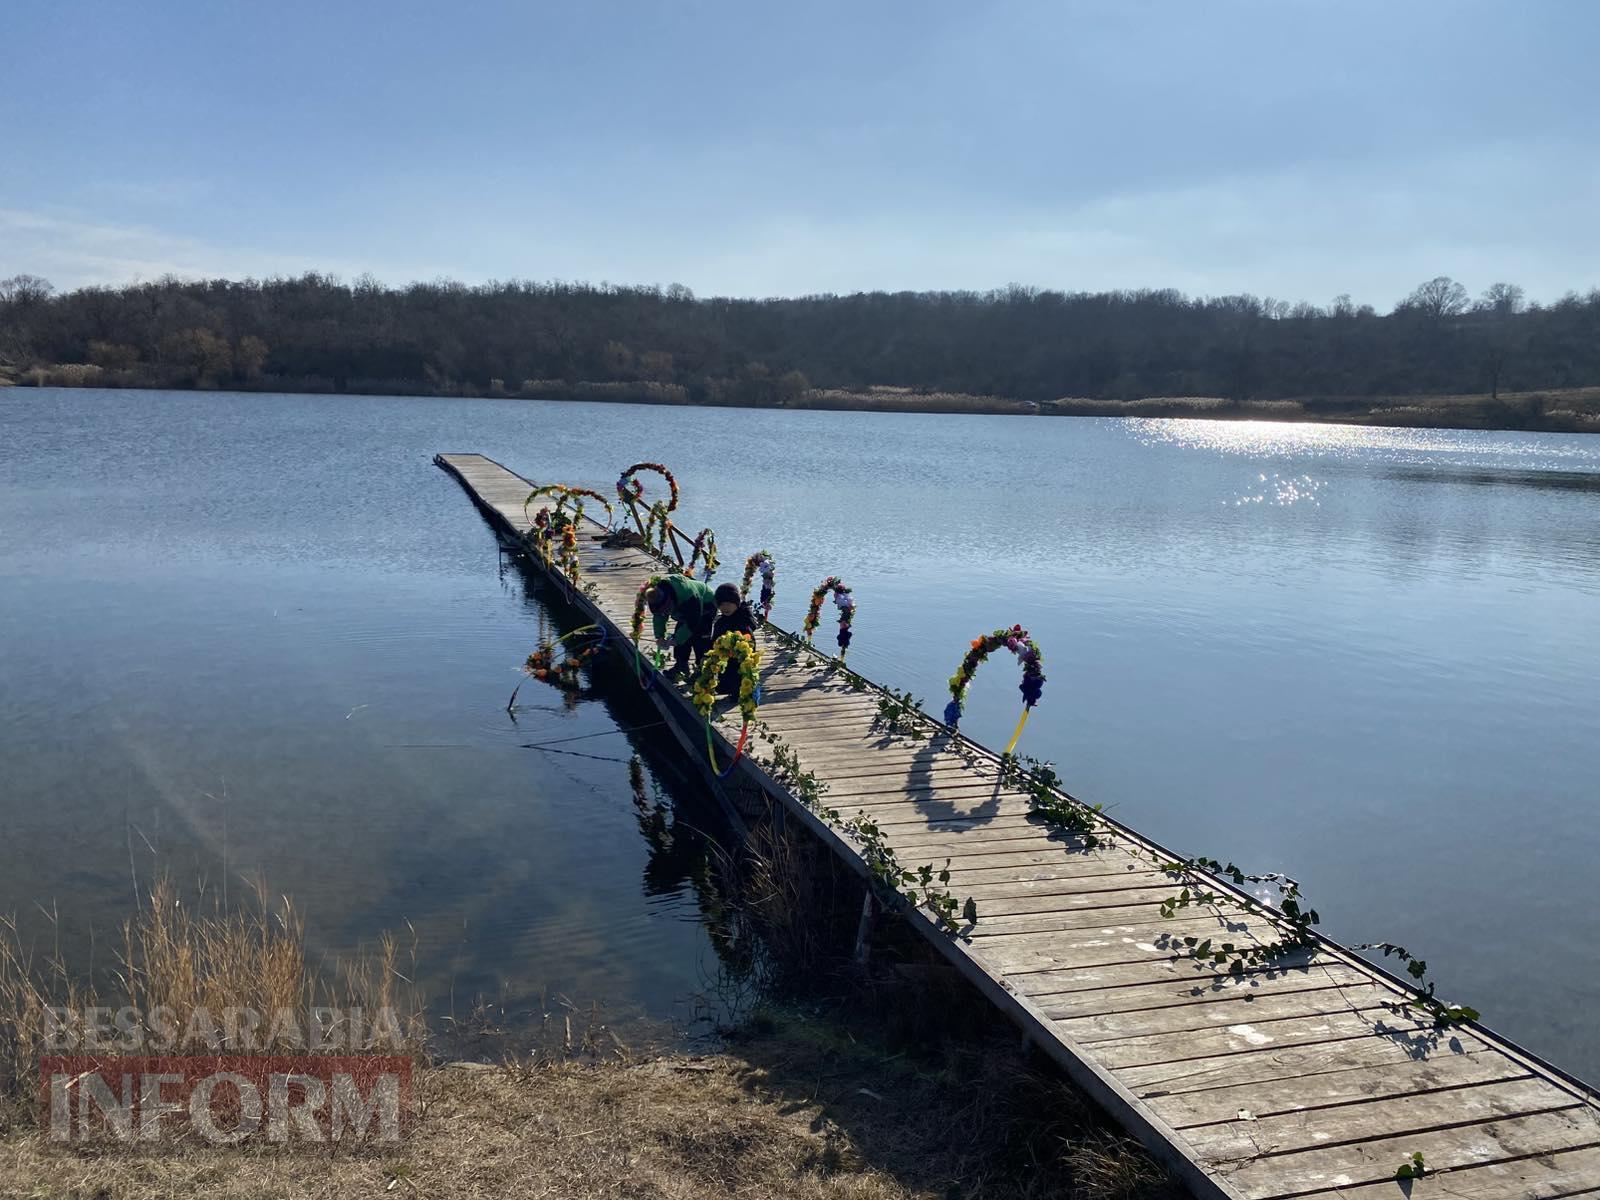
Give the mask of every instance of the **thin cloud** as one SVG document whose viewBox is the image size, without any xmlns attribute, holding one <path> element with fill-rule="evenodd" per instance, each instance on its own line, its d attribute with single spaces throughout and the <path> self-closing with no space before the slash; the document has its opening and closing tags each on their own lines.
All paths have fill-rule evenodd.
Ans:
<svg viewBox="0 0 1600 1200">
<path fill-rule="evenodd" d="M 0 275 L 21 272 L 43 276 L 62 289 L 99 285 L 116 285 L 174 275 L 187 278 L 237 278 L 300 274 L 311 270 L 353 277 L 369 269 L 367 265 L 312 251 L 293 256 L 236 246 L 224 248 L 196 239 L 151 228 L 75 219 L 16 209 L 0 209 L 0 242 L 6 247 Z M 410 278 L 414 275 L 402 268 L 382 272 L 389 278 Z"/>
</svg>

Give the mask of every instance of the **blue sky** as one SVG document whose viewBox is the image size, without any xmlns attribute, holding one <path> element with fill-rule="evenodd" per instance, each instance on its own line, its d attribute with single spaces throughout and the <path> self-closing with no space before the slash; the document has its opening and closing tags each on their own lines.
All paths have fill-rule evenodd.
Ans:
<svg viewBox="0 0 1600 1200">
<path fill-rule="evenodd" d="M 1600 104 L 1592 86 L 1600 7 L 1585 0 L 1187 3 L 699 3 L 440 3 L 7 0 L 1 7 L 0 277 L 27 270 L 65 287 L 162 275 L 371 274 L 384 281 L 529 277 L 686 284 L 701 294 L 767 295 L 875 289 L 1162 287 L 1325 301 L 1344 291 L 1383 310 L 1423 278 L 1450 273 L 1474 291 L 1505 278 L 1541 300 L 1600 284 Z"/>
</svg>

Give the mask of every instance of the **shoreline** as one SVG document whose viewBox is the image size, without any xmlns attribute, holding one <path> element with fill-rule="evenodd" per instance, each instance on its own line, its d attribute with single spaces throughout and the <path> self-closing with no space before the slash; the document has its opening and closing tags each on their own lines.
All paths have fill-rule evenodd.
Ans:
<svg viewBox="0 0 1600 1200">
<path fill-rule="evenodd" d="M 70 365 L 37 371 L 19 381 L 0 380 L 0 387 L 278 394 L 604 403 L 749 410 L 843 411 L 959 415 L 992 415 L 1264 421 L 1426 429 L 1600 434 L 1600 386 L 1488 395 L 1403 395 L 1372 397 L 1307 397 L 1234 400 L 1218 397 L 1149 397 L 1132 400 L 1103 400 L 1073 397 L 1038 403 L 991 395 L 929 392 L 883 387 L 859 391 L 813 389 L 795 399 L 764 403 L 689 398 L 686 389 L 583 382 L 525 393 L 457 385 L 444 388 L 397 390 L 393 381 L 372 381 L 389 386 L 364 386 L 365 380 L 338 386 L 332 381 L 264 377 L 224 387 L 178 381 L 138 381 L 110 378 Z"/>
</svg>

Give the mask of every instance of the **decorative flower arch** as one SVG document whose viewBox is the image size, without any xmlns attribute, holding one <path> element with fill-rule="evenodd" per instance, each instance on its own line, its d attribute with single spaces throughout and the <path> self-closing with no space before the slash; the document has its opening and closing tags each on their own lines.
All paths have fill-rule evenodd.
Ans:
<svg viewBox="0 0 1600 1200">
<path fill-rule="evenodd" d="M 608 529 L 614 518 L 613 506 L 601 494 L 591 489 L 560 484 L 549 484 L 534 488 L 524 502 L 524 512 L 530 523 L 529 535 L 546 567 L 552 563 L 551 541 L 556 530 L 561 533 L 560 565 L 574 586 L 580 582 L 581 570 L 578 552 L 577 527 L 583 516 L 585 496 L 599 502 L 606 509 Z M 533 502 L 548 496 L 556 497 L 554 508 L 541 507 L 536 514 L 528 515 Z M 573 511 L 568 513 L 565 506 L 573 504 Z"/>
<path fill-rule="evenodd" d="M 553 639 L 549 638 L 541 617 L 539 645 L 526 659 L 522 669 L 526 677 L 550 684 L 565 692 L 577 692 L 582 688 L 581 668 L 597 657 L 607 644 L 608 639 L 605 627 L 599 624 L 585 625 Z M 507 710 L 512 711 L 523 683 L 519 683 L 508 701 Z M 565 643 L 566 649 L 558 655 Z"/>
<path fill-rule="evenodd" d="M 585 497 L 596 500 L 606 511 L 608 528 L 614 519 L 614 509 L 611 503 L 600 493 L 591 489 L 560 484 L 549 484 L 534 488 L 524 502 L 524 512 L 532 525 L 536 523 L 536 517 L 529 515 L 530 506 L 537 500 L 546 496 L 556 496 L 555 513 L 563 513 L 568 502 L 573 503 L 575 515 L 581 519 L 583 514 Z"/>
<path fill-rule="evenodd" d="M 658 584 L 662 582 L 664 577 L 659 575 L 651 575 L 640 587 L 636 595 L 631 621 L 631 638 L 634 651 L 637 677 L 642 687 L 648 687 L 640 645 L 643 633 L 644 614 L 646 610 L 650 591 Z M 658 670 L 662 665 L 658 650 L 654 665 Z"/>
<path fill-rule="evenodd" d="M 706 742 L 709 761 L 718 778 L 725 778 L 733 769 L 742 755 L 751 725 L 758 713 L 760 652 L 749 634 L 731 631 L 719 637 L 706 655 L 691 692 L 692 702 L 706 720 Z M 718 683 L 725 667 L 731 663 L 738 667 L 740 678 L 738 704 L 742 719 L 742 726 L 733 757 L 726 768 L 718 769 L 712 737 L 711 716 L 717 697 Z"/>
<path fill-rule="evenodd" d="M 666 510 L 670 512 L 676 509 L 679 499 L 679 487 L 673 474 L 663 464 L 651 462 L 640 462 L 629 467 L 621 473 L 616 484 L 617 494 L 622 501 L 631 507 L 642 501 L 643 491 L 642 484 L 635 478 L 637 471 L 650 470 L 657 472 L 664 478 L 670 489 L 670 497 L 666 504 Z"/>
<path fill-rule="evenodd" d="M 531 541 L 541 560 L 546 567 L 550 565 L 552 557 L 550 548 L 551 534 L 551 511 L 547 506 L 539 510 L 531 519 L 530 527 L 527 537 Z"/>
<path fill-rule="evenodd" d="M 709 581 L 713 576 L 720 565 L 716 540 L 713 530 L 707 526 L 694 539 L 690 558 L 686 568 L 686 573 L 692 576 L 694 572 L 697 562 L 704 561 L 703 579 Z"/>
<path fill-rule="evenodd" d="M 775 597 L 775 566 L 773 557 L 769 551 L 763 549 L 753 554 L 746 560 L 743 577 L 740 587 L 741 599 L 747 599 L 755 573 L 759 570 L 763 580 L 757 607 L 757 615 L 763 621 L 769 618 Z"/>
<path fill-rule="evenodd" d="M 670 548 L 670 536 L 675 527 L 670 516 L 670 509 L 665 502 L 657 501 L 649 507 L 643 527 L 642 534 L 646 547 L 654 549 L 664 556 Z"/>
<path fill-rule="evenodd" d="M 944 710 L 944 722 L 952 728 L 958 727 L 968 686 L 979 667 L 993 651 L 1002 647 L 1015 653 L 1022 667 L 1023 677 L 1019 688 L 1024 700 L 1023 712 L 1010 741 L 1003 753 L 1010 754 L 1014 749 L 1030 712 L 1040 699 L 1045 680 L 1040 650 L 1027 631 L 1018 624 L 973 640 L 957 671 L 948 681 L 952 699 Z"/>
<path fill-rule="evenodd" d="M 540 646 L 528 656 L 523 666 L 524 674 L 566 690 L 576 690 L 582 686 L 579 669 L 596 657 L 607 641 L 601 626 L 590 624 Z M 584 636 L 578 641 L 562 650 L 563 644 L 576 637 L 590 634 L 597 629 L 601 631 L 598 636 Z"/>
<path fill-rule="evenodd" d="M 837 642 L 840 648 L 840 661 L 845 657 L 852 637 L 851 627 L 855 613 L 855 603 L 851 590 L 836 576 L 829 576 L 813 591 L 803 628 L 806 639 L 810 641 L 819 622 L 820 610 L 824 597 L 831 592 L 839 612 Z"/>
<path fill-rule="evenodd" d="M 576 530 L 576 519 L 567 519 L 561 526 L 561 545 L 558 555 L 559 564 L 566 574 L 572 585 L 576 586 L 580 583 L 581 573 Z"/>
</svg>

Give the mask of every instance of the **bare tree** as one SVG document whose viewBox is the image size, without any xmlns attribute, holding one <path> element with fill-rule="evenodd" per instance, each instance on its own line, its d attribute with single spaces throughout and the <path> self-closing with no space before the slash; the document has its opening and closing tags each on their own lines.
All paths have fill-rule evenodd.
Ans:
<svg viewBox="0 0 1600 1200">
<path fill-rule="evenodd" d="M 1490 386 L 1492 399 L 1498 400 L 1501 385 L 1508 362 L 1512 355 L 1514 334 L 1513 319 L 1523 308 L 1524 291 L 1520 286 L 1498 281 L 1486 289 L 1477 306 L 1477 311 L 1488 316 L 1490 326 L 1484 342 L 1483 355 L 1484 371 Z"/>
<path fill-rule="evenodd" d="M 47 280 L 30 274 L 19 274 L 0 281 L 0 303 L 14 303 L 20 306 L 27 306 L 46 300 L 54 291 L 53 285 Z"/>
<path fill-rule="evenodd" d="M 1524 306 L 1524 290 L 1519 286 L 1503 282 L 1497 282 L 1489 286 L 1482 295 L 1477 307 L 1479 311 L 1488 312 L 1502 319 L 1508 318 L 1522 311 Z"/>
<path fill-rule="evenodd" d="M 1418 286 L 1397 308 L 1416 311 L 1436 322 L 1441 322 L 1447 317 L 1457 315 L 1468 307 L 1468 294 L 1462 285 L 1447 276 L 1440 276 Z"/>
</svg>

